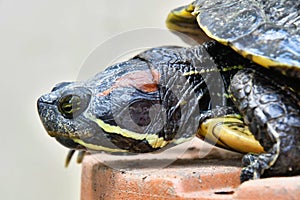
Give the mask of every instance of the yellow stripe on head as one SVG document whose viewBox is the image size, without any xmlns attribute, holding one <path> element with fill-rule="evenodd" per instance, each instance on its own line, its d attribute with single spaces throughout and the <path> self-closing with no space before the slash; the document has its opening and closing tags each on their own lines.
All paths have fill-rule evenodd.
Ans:
<svg viewBox="0 0 300 200">
<path fill-rule="evenodd" d="M 85 142 L 80 139 L 75 138 L 74 140 L 73 138 L 73 141 L 89 149 L 97 151 L 113 152 L 130 152 L 127 150 L 121 149 L 115 148 L 117 149 L 109 148 L 93 144 L 90 144 Z"/>
<path fill-rule="evenodd" d="M 142 134 L 134 132 L 129 130 L 123 129 L 121 127 L 108 124 L 103 121 L 103 120 L 95 118 L 94 116 L 88 116 L 88 118 L 92 120 L 98 124 L 98 126 L 102 128 L 105 132 L 109 133 L 113 133 L 119 135 L 120 135 L 126 138 L 130 138 L 136 140 L 146 140 L 151 147 L 154 148 L 161 148 L 165 146 L 171 142 L 172 141 L 167 141 L 162 137 L 158 137 L 158 135 L 154 134 L 148 134 L 146 133 Z"/>
</svg>

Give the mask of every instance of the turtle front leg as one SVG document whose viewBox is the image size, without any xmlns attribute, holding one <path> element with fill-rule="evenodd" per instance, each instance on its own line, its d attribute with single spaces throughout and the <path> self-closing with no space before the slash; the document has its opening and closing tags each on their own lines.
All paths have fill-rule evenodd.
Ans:
<svg viewBox="0 0 300 200">
<path fill-rule="evenodd" d="M 240 177 L 240 181 L 243 182 L 248 180 L 259 179 L 264 173 L 264 171 L 270 168 L 274 165 L 278 158 L 281 152 L 280 151 L 280 143 L 281 145 L 279 134 L 269 126 L 267 128 L 267 133 L 274 137 L 275 141 L 276 141 L 270 149 L 265 153 L 257 154 L 249 153 L 244 156 L 242 160 L 243 168 Z"/>
<path fill-rule="evenodd" d="M 271 176 L 300 174 L 300 115 L 299 97 L 285 84 L 289 80 L 283 80 L 283 77 L 274 74 L 267 70 L 261 69 L 245 69 L 238 72 L 233 78 L 230 85 L 230 90 L 235 104 L 242 115 L 245 123 L 251 132 L 264 148 L 265 153 L 257 154 L 250 153 L 244 156 L 243 161 L 244 167 L 240 177 L 242 182 L 251 179 L 256 179 L 262 176 L 266 177 Z"/>
</svg>

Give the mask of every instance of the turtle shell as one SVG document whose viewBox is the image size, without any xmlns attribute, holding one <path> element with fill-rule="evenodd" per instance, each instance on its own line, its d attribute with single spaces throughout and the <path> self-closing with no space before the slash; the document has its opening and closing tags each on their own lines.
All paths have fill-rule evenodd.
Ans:
<svg viewBox="0 0 300 200">
<path fill-rule="evenodd" d="M 265 67 L 274 68 L 289 76 L 300 78 L 300 1 L 284 0 L 231 0 L 198 0 L 193 3 L 194 7 L 193 15 L 195 15 L 200 28 L 211 38 L 223 44 L 231 46 L 237 52 L 247 58 Z"/>
</svg>

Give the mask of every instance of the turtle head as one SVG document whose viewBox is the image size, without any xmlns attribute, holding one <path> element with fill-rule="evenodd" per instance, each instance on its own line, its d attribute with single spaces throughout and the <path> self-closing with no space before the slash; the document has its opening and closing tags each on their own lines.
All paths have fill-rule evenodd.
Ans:
<svg viewBox="0 0 300 200">
<path fill-rule="evenodd" d="M 158 69 L 154 68 L 150 68 L 148 63 L 140 59 L 136 58 L 125 62 L 114 65 L 90 79 L 84 82 L 62 83 L 56 85 L 51 92 L 42 96 L 38 100 L 38 111 L 41 120 L 48 134 L 65 146 L 74 149 L 88 149 L 97 151 L 116 152 L 151 152 L 162 148 L 171 142 L 177 132 L 179 119 L 181 114 L 178 105 L 178 99 L 175 94 L 167 90 L 159 84 L 161 76 Z"/>
</svg>

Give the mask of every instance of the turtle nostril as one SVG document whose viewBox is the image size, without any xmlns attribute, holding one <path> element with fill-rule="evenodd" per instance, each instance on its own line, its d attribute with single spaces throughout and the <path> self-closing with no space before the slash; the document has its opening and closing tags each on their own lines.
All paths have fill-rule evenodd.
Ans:
<svg viewBox="0 0 300 200">
<path fill-rule="evenodd" d="M 52 94 L 54 93 L 49 93 L 47 94 L 46 94 L 40 97 L 37 101 L 39 103 L 50 104 L 54 104 L 57 100 L 57 95 Z"/>
<path fill-rule="evenodd" d="M 48 105 L 54 105 L 56 103 L 57 99 L 58 98 L 54 95 L 50 93 L 44 95 L 39 98 L 38 97 L 37 104 L 37 109 L 39 114 L 41 115 L 43 111 L 44 110 L 48 108 L 47 104 Z"/>
<path fill-rule="evenodd" d="M 42 96 L 38 98 L 37 103 L 38 105 L 45 102 L 43 96 Z"/>
</svg>

